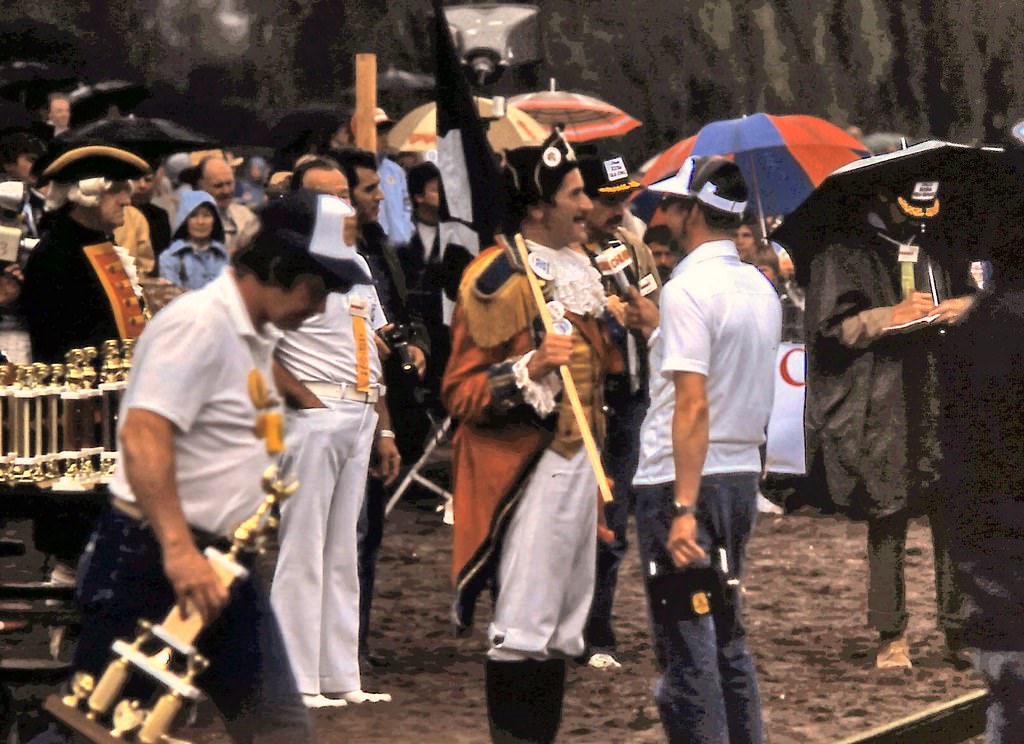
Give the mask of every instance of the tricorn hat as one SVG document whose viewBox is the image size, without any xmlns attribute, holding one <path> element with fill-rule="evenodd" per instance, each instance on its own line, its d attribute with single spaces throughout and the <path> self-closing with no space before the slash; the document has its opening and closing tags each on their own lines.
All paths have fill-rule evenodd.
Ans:
<svg viewBox="0 0 1024 744">
<path fill-rule="evenodd" d="M 43 171 L 40 178 L 41 182 L 73 183 L 90 178 L 107 178 L 111 180 L 125 180 L 136 179 L 150 171 L 149 165 L 141 158 L 127 151 L 118 148 L 102 145 L 89 145 L 68 150 L 52 161 Z"/>
<path fill-rule="evenodd" d="M 528 204 L 540 201 L 552 201 L 566 174 L 579 167 L 575 152 L 570 144 L 562 134 L 561 127 L 557 124 L 551 134 L 541 146 L 525 146 L 516 148 L 507 152 L 508 173 L 510 174 L 519 201 Z"/>
</svg>

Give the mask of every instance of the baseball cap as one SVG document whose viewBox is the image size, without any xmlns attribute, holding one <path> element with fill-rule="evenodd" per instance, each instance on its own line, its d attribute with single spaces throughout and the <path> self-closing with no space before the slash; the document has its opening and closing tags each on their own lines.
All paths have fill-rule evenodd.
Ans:
<svg viewBox="0 0 1024 744">
<path fill-rule="evenodd" d="M 328 289 L 346 291 L 356 284 L 371 284 L 372 280 L 365 261 L 342 239 L 344 219 L 355 214 L 355 210 L 344 201 L 334 196 L 317 193 L 307 189 L 298 189 L 268 203 L 261 215 L 261 228 L 249 250 L 258 253 L 301 255 L 308 259 L 309 273 L 322 277 Z"/>
<path fill-rule="evenodd" d="M 580 156 L 579 161 L 579 166 L 584 182 L 585 191 L 590 198 L 601 196 L 627 194 L 641 187 L 640 183 L 630 178 L 628 170 L 623 157 L 616 155 L 610 155 L 603 157 L 595 154 Z"/>
<path fill-rule="evenodd" d="M 674 196 L 693 199 L 714 210 L 735 215 L 742 215 L 747 207 L 748 190 L 738 166 L 732 161 L 719 156 L 692 156 L 687 158 L 676 174 L 648 186 L 649 190 L 670 196 Z"/>
</svg>

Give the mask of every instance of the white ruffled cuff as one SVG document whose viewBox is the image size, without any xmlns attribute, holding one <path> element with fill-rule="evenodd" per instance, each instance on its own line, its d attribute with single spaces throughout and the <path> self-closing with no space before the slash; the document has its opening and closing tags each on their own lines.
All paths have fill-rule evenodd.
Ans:
<svg viewBox="0 0 1024 744">
<path fill-rule="evenodd" d="M 561 390 L 561 380 L 557 372 L 551 372 L 538 381 L 531 380 L 527 367 L 536 350 L 532 350 L 523 356 L 512 365 L 512 370 L 515 382 L 523 397 L 524 402 L 531 406 L 542 419 L 554 411 L 557 405 L 556 396 Z"/>
</svg>

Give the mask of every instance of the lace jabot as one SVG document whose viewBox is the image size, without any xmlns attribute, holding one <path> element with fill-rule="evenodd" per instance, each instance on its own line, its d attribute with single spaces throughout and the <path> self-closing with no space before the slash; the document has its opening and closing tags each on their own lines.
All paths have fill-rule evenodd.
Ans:
<svg viewBox="0 0 1024 744">
<path fill-rule="evenodd" d="M 606 296 L 599 272 L 592 265 L 587 257 L 569 248 L 555 249 L 527 240 L 527 246 L 531 255 L 535 254 L 545 262 L 553 279 L 553 288 L 552 299 L 557 300 L 569 311 L 579 315 L 597 316 L 604 312 L 606 301 Z"/>
</svg>

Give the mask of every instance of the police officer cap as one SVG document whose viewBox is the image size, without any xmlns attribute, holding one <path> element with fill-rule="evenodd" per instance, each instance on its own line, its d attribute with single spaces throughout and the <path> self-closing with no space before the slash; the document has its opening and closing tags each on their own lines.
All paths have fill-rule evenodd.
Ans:
<svg viewBox="0 0 1024 744">
<path fill-rule="evenodd" d="M 304 189 L 300 189 L 268 203 L 261 215 L 261 228 L 249 250 L 256 254 L 303 256 L 309 264 L 309 273 L 322 277 L 328 288 L 346 290 L 356 284 L 368 284 L 372 282 L 364 262 L 351 246 L 346 246 L 342 238 L 344 219 L 355 214 L 354 210 L 340 198 Z"/>
<path fill-rule="evenodd" d="M 641 187 L 638 182 L 630 178 L 628 170 L 623 157 L 616 154 L 610 154 L 603 156 L 596 154 L 587 154 L 579 158 L 579 166 L 584 182 L 584 189 L 587 195 L 592 198 L 611 195 L 627 194 Z"/>
<path fill-rule="evenodd" d="M 102 145 L 89 145 L 68 150 L 53 160 L 41 173 L 41 182 L 75 183 L 85 179 L 96 178 L 105 178 L 115 181 L 136 179 L 150 171 L 150 166 L 141 158 L 127 151 L 118 148 Z"/>
<path fill-rule="evenodd" d="M 551 202 L 560 187 L 565 175 L 579 167 L 575 152 L 572 147 L 562 134 L 560 125 L 556 125 L 555 129 L 541 146 L 525 146 L 510 150 L 507 154 L 507 172 L 511 178 L 516 197 L 523 203 L 530 204 L 540 201 Z"/>
<path fill-rule="evenodd" d="M 712 210 L 740 217 L 747 208 L 748 190 L 739 168 L 734 162 L 719 156 L 690 156 L 676 174 L 648 186 L 649 190 L 662 193 L 667 196 L 694 199 Z"/>
</svg>

